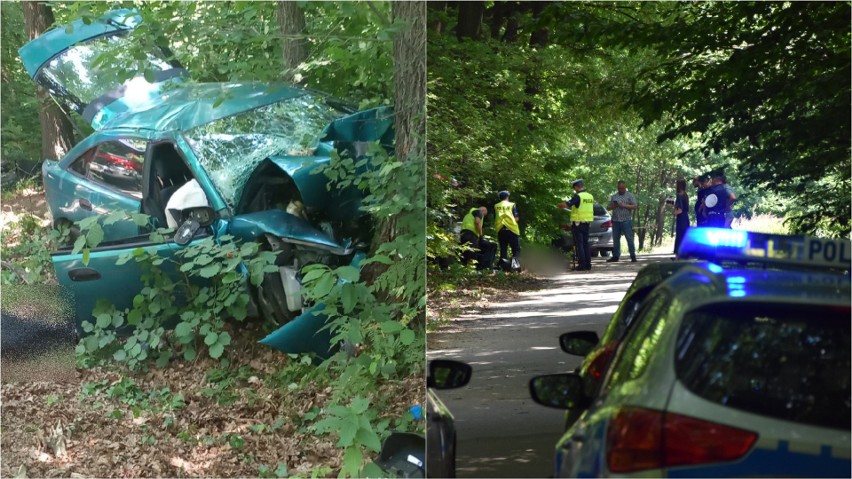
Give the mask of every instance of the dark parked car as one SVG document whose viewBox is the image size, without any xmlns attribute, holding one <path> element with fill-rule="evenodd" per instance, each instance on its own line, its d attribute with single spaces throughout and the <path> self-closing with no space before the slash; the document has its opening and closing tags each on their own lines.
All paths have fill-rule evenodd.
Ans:
<svg viewBox="0 0 852 479">
<path fill-rule="evenodd" d="M 463 387 L 471 380 L 472 368 L 468 365 L 459 361 L 438 359 L 429 362 L 429 373 L 427 379 L 427 462 L 426 466 L 427 477 L 446 478 L 456 477 L 456 434 L 453 416 L 434 391 Z"/>
<path fill-rule="evenodd" d="M 612 223 L 610 215 L 602 205 L 596 203 L 594 206 L 594 219 L 590 226 L 589 241 L 590 250 L 592 255 L 609 256 L 613 249 Z M 565 223 L 560 225 L 560 232 L 557 238 L 552 241 L 553 246 L 568 252 L 573 249 L 573 236 L 571 231 L 572 225 L 567 216 Z"/>
</svg>

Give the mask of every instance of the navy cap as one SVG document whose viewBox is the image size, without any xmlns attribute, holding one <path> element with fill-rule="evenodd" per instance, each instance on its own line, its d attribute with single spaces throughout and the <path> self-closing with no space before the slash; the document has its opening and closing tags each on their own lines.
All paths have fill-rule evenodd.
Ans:
<svg viewBox="0 0 852 479">
<path fill-rule="evenodd" d="M 581 186 L 583 185 L 583 181 L 582 179 L 578 179 L 572 182 L 572 186 Z"/>
<path fill-rule="evenodd" d="M 505 191 L 500 191 L 498 194 L 498 198 L 502 198 L 511 196 L 510 195 L 508 191 L 504 190 Z"/>
</svg>

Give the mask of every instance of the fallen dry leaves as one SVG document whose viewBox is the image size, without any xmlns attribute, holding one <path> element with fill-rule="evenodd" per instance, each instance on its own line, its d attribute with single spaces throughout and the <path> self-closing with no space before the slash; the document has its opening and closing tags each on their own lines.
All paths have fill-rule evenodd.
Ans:
<svg viewBox="0 0 852 479">
<path fill-rule="evenodd" d="M 272 380 L 273 373 L 286 365 L 289 357 L 255 343 L 256 337 L 236 341 L 230 368 L 247 379 L 231 383 L 225 392 L 213 393 L 206 373 L 218 364 L 208 359 L 176 364 L 166 369 L 137 374 L 97 368 L 79 371 L 77 380 L 2 383 L 1 477 L 257 477 L 262 466 L 273 472 L 282 463 L 289 474 L 306 476 L 323 466 L 329 475 L 338 476 L 343 451 L 334 446 L 335 437 L 316 437 L 305 426 L 304 415 L 328 402 L 332 388 L 309 383 L 293 390 Z M 129 379 L 134 382 L 138 396 L 168 388 L 172 394 L 182 393 L 183 403 L 175 409 L 159 403 L 141 408 L 128 403 L 126 396 L 110 397 L 106 390 Z M 397 406 L 381 416 L 400 417 L 411 404 L 422 403 L 426 391 L 421 377 L 380 385 L 382 397 L 398 397 Z M 230 394 L 231 400 L 221 402 L 222 394 Z M 103 385 L 98 391 L 92 393 L 92 384 Z"/>
</svg>

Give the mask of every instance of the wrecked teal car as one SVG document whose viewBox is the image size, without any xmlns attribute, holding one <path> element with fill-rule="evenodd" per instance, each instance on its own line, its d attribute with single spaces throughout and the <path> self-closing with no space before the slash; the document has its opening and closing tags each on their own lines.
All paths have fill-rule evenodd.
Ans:
<svg viewBox="0 0 852 479">
<path fill-rule="evenodd" d="M 104 240 L 91 251 L 88 264 L 83 264 L 82 255 L 60 250 L 52 256 L 58 281 L 73 293 L 78 324 L 89 317 L 98 298 L 107 298 L 118 308 L 128 307 L 142 286 L 134 262 L 116 266 L 116 258 L 139 247 L 156 248 L 166 255 L 188 241 L 225 235 L 262 243 L 262 248 L 278 252 L 278 273 L 266 274 L 263 284 L 252 290 L 254 305 L 261 314 L 285 326 L 265 340 L 272 346 L 287 352 L 328 351 L 327 338 L 315 334 L 325 321 L 303 304 L 299 272 L 304 265 L 318 263 L 339 266 L 359 260 L 371 239 L 371 220 L 359 210 L 360 196 L 356 188 L 329 189 L 327 177 L 314 171 L 328 162 L 335 151 L 358 157 L 365 153 L 367 143 L 378 141 L 389 150 L 393 143 L 392 109 L 381 108 L 358 112 L 323 94 L 291 86 L 245 82 L 203 84 L 187 82 L 186 72 L 163 50 L 147 51 L 145 75 L 117 82 L 115 74 L 104 67 L 101 54 L 126 55 L 129 32 L 142 21 L 134 11 L 120 10 L 93 21 L 78 21 L 45 33 L 18 50 L 29 75 L 69 112 L 77 112 L 95 130 L 59 161 L 45 160 L 42 170 L 47 202 L 55 224 L 73 224 L 88 217 L 120 210 L 146 213 L 154 224 L 141 228 L 129 219 L 104 227 Z M 161 245 L 149 241 L 150 226 L 178 228 L 206 210 L 202 228 L 180 242 L 179 233 Z"/>
</svg>

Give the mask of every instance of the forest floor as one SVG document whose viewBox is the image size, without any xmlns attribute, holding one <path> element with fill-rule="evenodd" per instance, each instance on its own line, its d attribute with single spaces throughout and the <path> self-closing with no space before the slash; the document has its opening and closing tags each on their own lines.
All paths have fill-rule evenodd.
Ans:
<svg viewBox="0 0 852 479">
<path fill-rule="evenodd" d="M 334 393 L 329 371 L 320 371 L 301 357 L 282 354 L 257 343 L 267 332 L 259 321 L 249 321 L 233 326 L 240 329 L 228 351 L 229 363 L 201 357 L 191 362 L 175 362 L 167 368 L 137 374 L 116 366 L 76 369 L 73 351 L 60 351 L 29 360 L 3 358 L 1 375 L 0 477 L 337 477 L 344 457 L 335 434 L 320 436 L 311 427 Z M 3 194 L 1 223 L 5 297 L 11 290 L 53 282 L 49 256 L 44 256 L 44 245 L 35 253 L 39 259 L 29 258 L 48 227 L 43 192 L 37 186 Z M 402 418 L 412 404 L 421 404 L 426 390 L 422 376 L 400 381 L 386 381 L 379 385 L 379 396 L 392 399 L 393 407 L 378 412 L 380 418 Z M 25 269 L 31 280 L 27 285 L 8 287 L 9 282 L 24 284 L 7 266 Z M 45 268 L 37 271 L 29 269 L 37 262 Z"/>
</svg>

